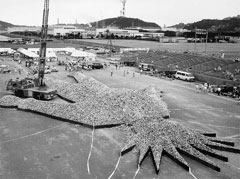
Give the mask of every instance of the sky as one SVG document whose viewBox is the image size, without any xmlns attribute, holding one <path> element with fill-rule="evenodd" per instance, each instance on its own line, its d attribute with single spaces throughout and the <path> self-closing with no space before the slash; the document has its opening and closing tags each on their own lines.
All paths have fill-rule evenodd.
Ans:
<svg viewBox="0 0 240 179">
<path fill-rule="evenodd" d="M 232 17 L 240 14 L 240 0 L 163 0 L 126 0 L 125 17 L 137 18 L 149 22 L 154 22 L 163 27 L 164 25 L 169 26 L 181 23 L 191 23 L 205 19 L 222 19 L 226 17 Z M 58 18 L 60 23 L 83 23 L 88 23 L 108 18 L 116 17 L 120 16 L 120 12 L 123 6 L 121 0 L 50 0 L 49 24 L 57 24 L 57 20 Z M 43 12 L 44 0 L 0 0 L 0 20 L 17 25 L 25 25 L 40 26 L 42 22 L 42 16 Z"/>
</svg>

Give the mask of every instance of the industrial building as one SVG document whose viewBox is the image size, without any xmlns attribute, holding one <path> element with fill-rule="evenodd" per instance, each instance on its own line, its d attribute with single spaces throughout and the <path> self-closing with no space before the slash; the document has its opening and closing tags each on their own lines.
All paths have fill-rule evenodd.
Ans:
<svg viewBox="0 0 240 179">
<path fill-rule="evenodd" d="M 8 37 L 1 35 L 0 36 L 0 42 L 9 42 L 18 41 L 22 41 L 22 38 L 14 38 Z"/>
<path fill-rule="evenodd" d="M 24 31 L 33 32 L 39 32 L 40 34 L 41 29 L 40 25 L 39 27 L 32 26 L 34 27 L 28 26 L 15 26 L 13 27 L 8 27 L 8 33 L 19 32 L 26 32 Z"/>
<path fill-rule="evenodd" d="M 66 36 L 68 34 L 73 34 L 84 33 L 85 31 L 85 29 L 81 29 L 76 27 L 72 25 L 52 25 L 54 26 L 49 26 L 48 31 L 48 35 L 59 36 Z"/>
<path fill-rule="evenodd" d="M 97 37 L 106 36 L 109 32 L 109 35 L 114 35 L 114 37 L 119 38 L 123 38 L 127 37 L 132 38 L 138 37 L 143 39 L 155 37 L 160 37 L 164 36 L 164 33 L 157 32 L 161 29 L 149 29 L 137 27 L 135 28 L 120 29 L 116 27 L 97 28 L 89 27 L 82 28 L 74 26 L 75 25 L 52 25 L 48 27 L 48 35 L 55 37 L 68 37 L 71 35 L 78 35 L 78 38 L 93 38 Z M 35 32 L 40 33 L 40 27 L 27 27 L 23 26 L 25 27 L 9 27 L 8 30 L 9 33 L 20 32 Z"/>
</svg>

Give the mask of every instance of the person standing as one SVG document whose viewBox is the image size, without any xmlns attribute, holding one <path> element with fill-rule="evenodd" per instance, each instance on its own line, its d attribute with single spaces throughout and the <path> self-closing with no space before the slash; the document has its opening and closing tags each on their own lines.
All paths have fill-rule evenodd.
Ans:
<svg viewBox="0 0 240 179">
<path fill-rule="evenodd" d="M 111 68 L 111 76 L 113 76 L 113 70 Z"/>
<path fill-rule="evenodd" d="M 220 86 L 219 88 L 218 86 L 217 91 L 218 96 L 220 96 L 221 90 Z"/>
<path fill-rule="evenodd" d="M 208 91 L 208 84 L 206 83 L 204 83 L 204 87 L 203 85 L 204 91 L 202 92 L 207 93 Z"/>
<path fill-rule="evenodd" d="M 197 92 L 199 92 L 199 87 L 197 83 L 195 86 Z"/>
<path fill-rule="evenodd" d="M 133 72 L 133 78 L 135 78 L 135 72 Z"/>
</svg>

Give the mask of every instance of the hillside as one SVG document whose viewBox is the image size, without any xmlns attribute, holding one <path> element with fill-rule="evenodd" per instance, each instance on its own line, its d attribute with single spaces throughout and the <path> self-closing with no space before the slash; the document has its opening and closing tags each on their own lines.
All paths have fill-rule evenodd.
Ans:
<svg viewBox="0 0 240 179">
<path fill-rule="evenodd" d="M 2 21 L 0 21 L 0 31 L 4 31 L 7 30 L 8 26 L 9 27 L 15 26 L 13 24 Z"/>
<path fill-rule="evenodd" d="M 235 17 L 228 17 L 221 20 L 213 19 L 204 19 L 200 21 L 192 23 L 187 24 L 183 24 L 183 23 L 172 26 L 170 27 L 174 27 L 179 28 L 179 27 L 184 28 L 190 30 L 194 30 L 195 28 L 202 29 L 208 29 L 209 31 L 216 32 L 240 32 L 240 15 L 239 15 Z"/>
<path fill-rule="evenodd" d="M 137 18 L 119 17 L 115 18 L 111 18 L 105 19 L 97 22 L 93 22 L 90 24 L 94 27 L 102 27 L 113 26 L 121 28 L 134 27 L 132 26 L 139 27 L 150 27 L 159 28 L 161 27 L 157 24 L 152 22 L 146 22 Z"/>
</svg>

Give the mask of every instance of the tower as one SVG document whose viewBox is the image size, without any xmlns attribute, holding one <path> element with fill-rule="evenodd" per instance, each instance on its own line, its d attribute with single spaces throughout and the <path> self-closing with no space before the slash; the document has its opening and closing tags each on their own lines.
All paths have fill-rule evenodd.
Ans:
<svg viewBox="0 0 240 179">
<path fill-rule="evenodd" d="M 121 11 L 121 16 L 124 17 L 125 17 L 125 8 L 126 0 L 121 0 L 121 1 L 123 5 L 123 9 Z"/>
</svg>

